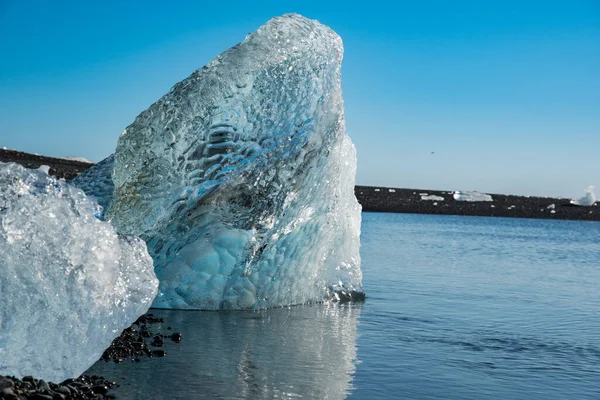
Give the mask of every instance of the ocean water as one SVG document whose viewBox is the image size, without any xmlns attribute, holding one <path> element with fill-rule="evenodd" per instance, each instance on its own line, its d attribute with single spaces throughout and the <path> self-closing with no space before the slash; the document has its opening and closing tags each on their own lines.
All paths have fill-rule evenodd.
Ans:
<svg viewBox="0 0 600 400">
<path fill-rule="evenodd" d="M 326 304 L 275 309 L 258 312 L 209 312 L 152 310 L 155 315 L 164 317 L 165 323 L 158 327 L 163 333 L 182 332 L 184 340 L 179 344 L 166 341 L 167 357 L 118 364 L 99 362 L 88 371 L 117 381 L 121 386 L 111 392 L 119 398 L 256 399 L 265 398 L 450 399 L 600 399 L 600 223 L 590 222 L 376 213 L 363 213 L 362 248 L 364 284 L 368 297 L 364 303 L 334 305 Z"/>
</svg>

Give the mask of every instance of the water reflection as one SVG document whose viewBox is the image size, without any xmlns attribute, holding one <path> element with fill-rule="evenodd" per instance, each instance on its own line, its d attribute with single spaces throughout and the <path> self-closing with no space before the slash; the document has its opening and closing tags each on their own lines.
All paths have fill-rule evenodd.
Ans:
<svg viewBox="0 0 600 400">
<path fill-rule="evenodd" d="M 152 310 L 152 314 L 165 318 L 165 323 L 154 328 L 165 335 L 178 330 L 185 340 L 179 344 L 166 341 L 165 346 L 166 358 L 143 359 L 140 363 L 125 362 L 121 364 L 98 362 L 87 373 L 96 374 L 117 381 L 121 386 L 112 393 L 121 398 L 293 398 L 298 397 L 340 399 L 346 397 L 352 389 L 352 382 L 356 361 L 356 335 L 361 304 L 324 304 L 268 310 L 259 312 L 216 312 Z"/>
</svg>

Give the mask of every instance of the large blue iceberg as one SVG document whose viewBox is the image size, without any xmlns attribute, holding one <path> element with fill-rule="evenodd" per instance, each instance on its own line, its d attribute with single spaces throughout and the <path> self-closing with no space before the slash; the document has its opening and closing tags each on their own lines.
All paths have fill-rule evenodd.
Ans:
<svg viewBox="0 0 600 400">
<path fill-rule="evenodd" d="M 146 241 L 160 281 L 159 293 L 152 306 L 163 308 L 203 309 L 253 309 L 336 299 L 348 299 L 362 293 L 359 249 L 360 207 L 354 195 L 356 160 L 355 149 L 345 132 L 340 73 L 343 50 L 341 38 L 330 28 L 296 14 L 288 14 L 269 21 L 241 43 L 226 51 L 184 80 L 135 119 L 120 136 L 115 155 L 77 178 L 74 183 L 98 199 L 105 208 L 104 215 L 120 233 L 139 236 Z"/>
<path fill-rule="evenodd" d="M 99 208 L 97 203 L 85 196 L 81 190 L 53 178 L 40 170 L 28 170 L 19 165 L 0 163 L 0 375 L 33 375 L 41 379 L 57 382 L 80 375 L 96 361 L 115 338 L 149 308 L 157 292 L 158 284 L 145 243 L 139 238 L 118 235 L 110 224 L 97 219 Z"/>
</svg>

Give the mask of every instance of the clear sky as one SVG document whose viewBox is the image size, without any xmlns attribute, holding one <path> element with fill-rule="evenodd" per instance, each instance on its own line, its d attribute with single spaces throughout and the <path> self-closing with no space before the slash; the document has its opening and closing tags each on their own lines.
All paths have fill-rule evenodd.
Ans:
<svg viewBox="0 0 600 400">
<path fill-rule="evenodd" d="M 428 189 L 460 189 L 502 193 L 578 197 L 589 184 L 600 186 L 600 0 L 526 1 L 304 1 L 36 1 L 0 0 L 0 146 L 51 156 L 82 156 L 97 162 L 112 153 L 120 133 L 141 112 L 181 80 L 273 17 L 293 11 L 331 26 L 344 40 L 345 49 L 342 78 L 346 110 L 347 130 L 358 150 L 357 184 Z"/>
</svg>

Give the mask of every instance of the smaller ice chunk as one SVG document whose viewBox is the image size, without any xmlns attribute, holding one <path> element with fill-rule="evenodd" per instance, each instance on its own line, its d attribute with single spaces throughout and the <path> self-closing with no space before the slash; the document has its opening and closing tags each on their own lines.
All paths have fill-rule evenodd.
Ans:
<svg viewBox="0 0 600 400">
<path fill-rule="evenodd" d="M 574 199 L 570 201 L 571 204 L 579 206 L 593 206 L 596 201 L 596 197 L 594 191 L 595 186 L 591 185 L 584 191 L 585 195 L 582 197 L 578 199 Z"/>
<path fill-rule="evenodd" d="M 439 196 L 435 195 L 421 195 L 421 200 L 441 201 L 445 201 L 444 197 Z"/>
<path fill-rule="evenodd" d="M 551 203 L 548 207 L 547 205 L 547 209 L 551 209 L 552 210 L 556 208 L 554 207 L 556 207 L 554 203 L 552 205 Z"/>
<path fill-rule="evenodd" d="M 31 375 L 44 380 L 58 382 L 80 375 L 98 359 L 116 336 L 148 310 L 157 292 L 158 284 L 145 243 L 141 239 L 117 235 L 111 225 L 96 218 L 99 211 L 99 205 L 78 189 L 39 170 L 28 170 L 15 163 L 0 163 L 0 375 L 13 375 L 19 377 Z"/>
<path fill-rule="evenodd" d="M 491 195 L 475 191 L 454 191 L 453 198 L 457 201 L 467 201 L 471 202 L 488 201 L 493 201 L 493 200 Z"/>
</svg>

